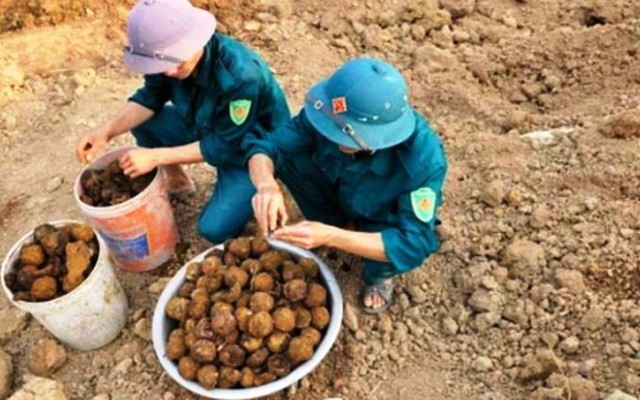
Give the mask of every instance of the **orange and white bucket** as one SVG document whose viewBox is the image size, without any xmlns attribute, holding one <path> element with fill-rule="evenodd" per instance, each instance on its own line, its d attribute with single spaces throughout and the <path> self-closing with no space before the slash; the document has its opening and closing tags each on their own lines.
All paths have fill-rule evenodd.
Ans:
<svg viewBox="0 0 640 400">
<path fill-rule="evenodd" d="M 179 237 L 162 169 L 158 167 L 154 178 L 147 188 L 136 196 L 120 204 L 106 207 L 95 207 L 83 202 L 80 197 L 83 193 L 81 178 L 86 170 L 102 170 L 111 162 L 119 158 L 130 149 L 122 148 L 107 153 L 97 159 L 83 170 L 77 177 L 74 187 L 74 196 L 81 210 L 92 226 L 99 234 L 105 242 L 116 265 L 123 269 L 136 272 L 152 270 L 169 259 L 173 254 Z"/>
</svg>

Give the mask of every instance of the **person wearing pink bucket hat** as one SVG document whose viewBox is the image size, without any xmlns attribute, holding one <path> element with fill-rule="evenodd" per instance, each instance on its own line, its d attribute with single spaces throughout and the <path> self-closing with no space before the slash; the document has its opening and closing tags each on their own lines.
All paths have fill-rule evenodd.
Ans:
<svg viewBox="0 0 640 400">
<path fill-rule="evenodd" d="M 144 85 L 131 96 L 121 112 L 105 123 L 81 135 L 77 142 L 76 155 L 81 162 L 90 162 L 112 138 L 131 131 L 139 147 L 131 150 L 121 157 L 120 164 L 128 176 L 136 177 L 161 166 L 165 168 L 171 194 L 194 193 L 196 185 L 180 165 L 205 161 L 216 168 L 218 177 L 213 195 L 201 212 L 198 223 L 198 232 L 211 242 L 219 243 L 238 234 L 253 215 L 250 198 L 256 193 L 249 177 L 241 144 L 248 133 L 261 137 L 287 121 L 290 115 L 284 93 L 263 59 L 242 43 L 216 32 L 216 19 L 210 12 L 192 6 L 187 0 L 140 0 L 130 12 L 127 28 L 129 42 L 124 51 L 124 61 L 128 68 L 144 75 Z"/>
</svg>

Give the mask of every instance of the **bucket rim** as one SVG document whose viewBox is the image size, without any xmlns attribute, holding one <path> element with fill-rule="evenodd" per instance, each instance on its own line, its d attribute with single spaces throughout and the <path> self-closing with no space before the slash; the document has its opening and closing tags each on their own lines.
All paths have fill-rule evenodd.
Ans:
<svg viewBox="0 0 640 400">
<path fill-rule="evenodd" d="M 0 271 L 0 283 L 8 300 L 13 304 L 22 309 L 36 307 L 54 305 L 63 301 L 67 301 L 71 298 L 78 296 L 78 293 L 82 293 L 85 287 L 86 287 L 97 278 L 96 270 L 99 265 L 104 265 L 106 260 L 108 260 L 107 251 L 107 247 L 103 240 L 96 230 L 86 222 L 79 220 L 57 220 L 43 223 L 58 227 L 69 224 L 83 224 L 91 227 L 98 242 L 98 255 L 93 269 L 88 277 L 79 285 L 70 292 L 51 300 L 38 302 L 33 302 L 18 300 L 14 300 L 14 294 L 7 286 L 5 280 L 5 275 L 13 269 L 21 248 L 30 238 L 33 243 L 33 235 L 35 227 L 23 235 L 11 246 L 4 259 Z M 20 305 L 25 305 L 25 307 L 20 307 Z"/>
<path fill-rule="evenodd" d="M 76 201 L 83 212 L 87 212 L 95 215 L 104 213 L 109 214 L 116 214 L 128 211 L 134 203 L 146 196 L 151 192 L 152 188 L 162 181 L 162 167 L 156 167 L 154 177 L 145 189 L 133 197 L 120 204 L 102 207 L 93 206 L 86 203 L 80 198 L 80 192 L 82 188 L 81 183 L 81 178 L 86 171 L 92 170 L 96 170 L 95 166 L 102 160 L 114 154 L 137 148 L 133 146 L 126 146 L 113 149 L 106 152 L 89 164 L 84 167 L 76 177 L 73 187 L 73 194 Z"/>
</svg>

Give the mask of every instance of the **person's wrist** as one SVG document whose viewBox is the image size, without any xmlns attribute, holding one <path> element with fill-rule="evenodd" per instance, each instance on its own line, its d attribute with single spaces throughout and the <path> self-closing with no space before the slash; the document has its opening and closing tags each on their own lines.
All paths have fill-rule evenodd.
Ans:
<svg viewBox="0 0 640 400">
<path fill-rule="evenodd" d="M 171 155 L 171 148 L 156 148 L 154 149 L 150 149 L 152 156 L 153 161 L 156 166 L 164 166 L 172 164 Z"/>
<path fill-rule="evenodd" d="M 257 185 L 256 189 L 258 192 L 276 190 L 280 190 L 280 188 L 276 180 L 271 180 L 269 181 L 262 182 Z"/>
<path fill-rule="evenodd" d="M 344 231 L 341 229 L 331 225 L 327 225 L 327 237 L 325 245 L 330 247 L 334 247 L 339 248 L 341 243 L 344 241 L 343 234 Z"/>
</svg>

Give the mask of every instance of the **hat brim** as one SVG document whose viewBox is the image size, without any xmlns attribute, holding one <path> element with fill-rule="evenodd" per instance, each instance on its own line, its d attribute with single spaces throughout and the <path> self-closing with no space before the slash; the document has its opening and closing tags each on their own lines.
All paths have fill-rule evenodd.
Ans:
<svg viewBox="0 0 640 400">
<path fill-rule="evenodd" d="M 200 9 L 194 9 L 193 21 L 191 25 L 191 29 L 176 43 L 163 49 L 156 49 L 157 52 L 186 61 L 190 58 L 206 45 L 215 31 L 217 23 L 215 17 L 210 12 Z M 127 52 L 124 56 L 124 61 L 127 67 L 136 72 L 148 75 L 162 73 L 174 68 L 179 64 L 173 62 L 137 55 Z"/>
<path fill-rule="evenodd" d="M 392 147 L 408 139 L 415 129 L 416 121 L 412 107 L 408 107 L 401 117 L 394 121 L 389 123 L 367 124 L 342 115 L 337 116 L 352 126 L 356 133 L 364 140 L 371 150 L 377 150 Z M 333 119 L 307 101 L 305 101 L 304 108 L 307 117 L 314 128 L 322 135 L 333 142 L 346 147 L 359 149 L 360 147 Z M 332 101 L 326 90 L 328 79 L 320 82 L 313 86 L 309 92 L 312 98 L 319 100 L 331 108 Z"/>
</svg>

